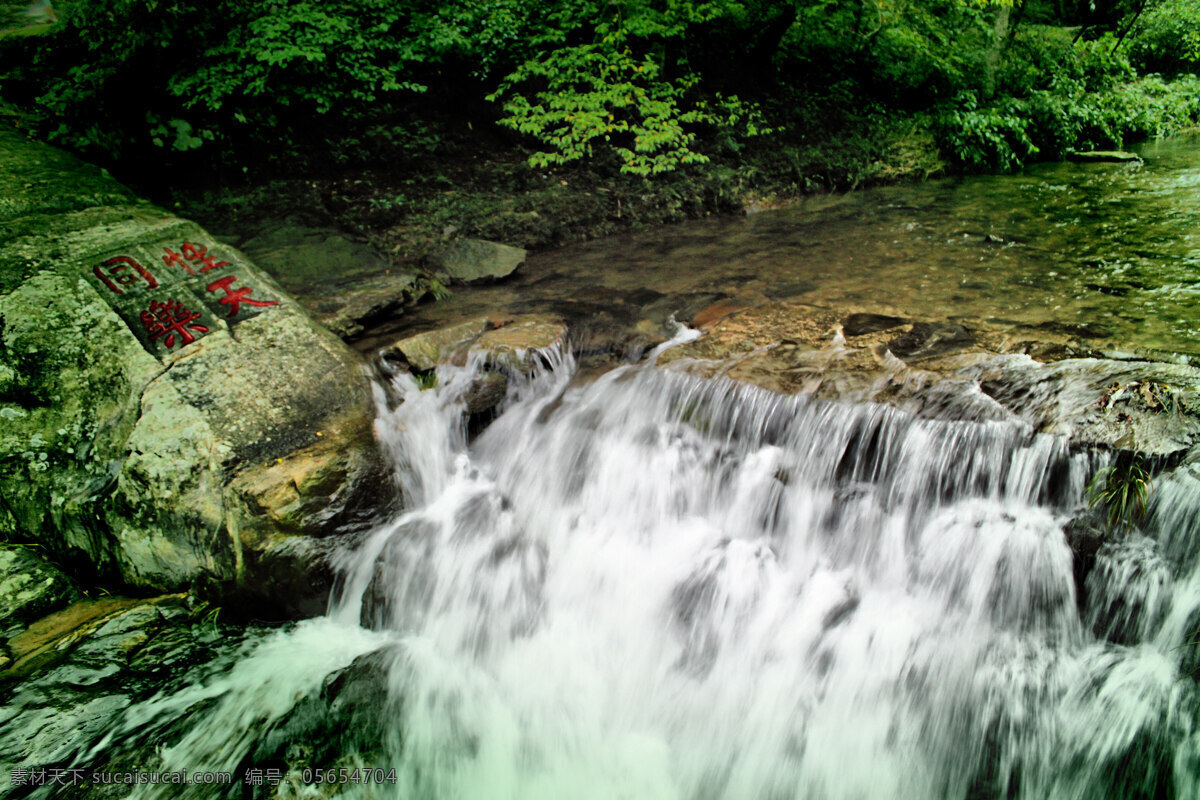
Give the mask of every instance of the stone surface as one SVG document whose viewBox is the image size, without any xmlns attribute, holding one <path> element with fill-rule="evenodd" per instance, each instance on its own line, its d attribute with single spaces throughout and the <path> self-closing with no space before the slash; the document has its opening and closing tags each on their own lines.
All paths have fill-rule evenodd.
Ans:
<svg viewBox="0 0 1200 800">
<path fill-rule="evenodd" d="M 311 294 L 314 288 L 323 287 L 328 288 L 388 269 L 389 262 L 367 243 L 353 238 L 337 228 L 307 226 L 291 220 L 281 220 L 263 224 L 256 235 L 240 243 L 240 249 L 277 280 L 286 290 L 296 295 Z"/>
<path fill-rule="evenodd" d="M 478 358 L 492 365 L 520 372 L 528 371 L 532 367 L 536 353 L 565 345 L 568 328 L 560 318 L 544 315 L 522 315 L 514 317 L 493 319 L 485 316 L 477 317 L 401 338 L 387 349 L 403 358 L 413 370 L 422 372 L 434 369 L 438 363 L 464 363 L 468 357 Z"/>
<path fill-rule="evenodd" d="M 468 414 L 481 414 L 495 408 L 505 399 L 509 381 L 505 374 L 498 372 L 485 372 L 473 381 L 467 390 L 465 398 L 466 409 Z"/>
<path fill-rule="evenodd" d="M 393 272 L 389 260 L 365 242 L 352 237 L 344 231 L 326 226 L 310 226 L 294 220 L 276 220 L 262 223 L 251 237 L 239 241 L 241 249 L 297 299 L 320 323 L 343 338 L 353 338 L 375 320 L 396 312 L 404 305 L 414 301 L 418 290 L 416 273 Z"/>
<path fill-rule="evenodd" d="M 779 302 L 733 312 L 713 323 L 700 339 L 665 351 L 659 358 L 659 366 L 706 377 L 723 376 L 782 393 L 800 393 L 832 400 L 882 402 L 921 416 L 978 421 L 1023 421 L 1039 431 L 1066 436 L 1079 443 L 1105 446 L 1149 456 L 1180 457 L 1200 442 L 1200 368 L 1161 361 L 1066 357 L 1078 354 L 1071 348 L 1027 341 L 1011 342 L 1003 333 L 971 332 L 948 322 L 916 322 L 899 337 L 892 328 L 861 332 L 850 341 L 837 333 L 847 316 L 832 309 L 796 303 Z M 1040 364 L 1024 352 L 1054 352 L 1061 360 Z"/>
<path fill-rule="evenodd" d="M 1141 162 L 1142 158 L 1135 153 L 1124 151 L 1079 151 L 1066 154 L 1066 160 L 1083 163 L 1116 163 Z"/>
<path fill-rule="evenodd" d="M 889 350 L 899 357 L 907 361 L 917 360 L 964 350 L 968 348 L 974 343 L 974 339 L 963 326 L 943 323 L 933 323 L 919 322 L 913 324 L 909 331 L 889 341 L 887 345 Z"/>
<path fill-rule="evenodd" d="M 339 289 L 335 295 L 299 297 L 300 301 L 313 313 L 317 321 L 344 339 L 352 339 L 359 336 L 374 321 L 399 315 L 403 306 L 416 301 L 420 291 L 417 276 L 411 273 L 388 273 L 365 279 Z"/>
<path fill-rule="evenodd" d="M 6 638 L 6 634 L 14 628 L 62 607 L 77 597 L 77 592 L 64 573 L 38 556 L 28 548 L 0 544 L 0 638 Z"/>
<path fill-rule="evenodd" d="M 92 574 L 168 591 L 198 582 L 235 585 L 254 581 L 245 568 L 262 560 L 252 556 L 292 535 L 319 535 L 358 511 L 384 468 L 373 437 L 373 400 L 364 362 L 335 336 L 317 325 L 268 275 L 200 228 L 137 200 L 92 168 L 10 132 L 0 134 L 0 148 L 15 175 L 29 163 L 34 180 L 7 182 L 0 207 L 0 455 L 0 491 L 17 539 L 39 542 L 64 562 L 89 565 Z"/>
<path fill-rule="evenodd" d="M 402 356 L 415 371 L 427 371 L 435 368 L 437 364 L 451 359 L 459 350 L 463 350 L 491 325 L 491 321 L 486 317 L 476 317 L 462 322 L 407 336 L 395 342 L 391 349 Z"/>
<path fill-rule="evenodd" d="M 843 323 L 844 336 L 854 337 L 895 328 L 906 323 L 904 319 L 892 316 L 870 313 L 855 313 L 848 316 Z"/>
<path fill-rule="evenodd" d="M 431 268 L 436 272 L 443 274 L 453 281 L 463 283 L 500 279 L 509 275 L 524 262 L 527 253 L 524 249 L 478 239 L 464 238 L 458 240 L 444 250 L 430 256 L 428 260 Z"/>
<path fill-rule="evenodd" d="M 485 331 L 470 345 L 469 352 L 483 356 L 488 363 L 516 371 L 526 371 L 535 365 L 534 360 L 538 352 L 546 352 L 565 345 L 567 334 L 567 326 L 559 319 L 540 316 L 524 316 L 513 318 Z"/>
<path fill-rule="evenodd" d="M 108 598 L 79 602 L 39 622 L 7 644 L 16 662 L 0 672 L 0 794 L 7 796 L 12 768 L 83 767 L 105 770 L 118 766 L 124 769 L 145 769 L 153 763 L 165 733 L 161 720 L 147 731 L 144 717 L 133 729 L 142 735 L 129 745 L 137 750 L 131 763 L 113 764 L 102 747 L 100 756 L 94 748 L 119 725 L 125 710 L 158 692 L 176 690 L 187 680 L 195 682 L 204 677 L 195 675 L 224 653 L 236 652 L 247 632 L 219 623 L 214 608 L 191 604 L 182 596 L 170 595 L 147 600 Z M 79 797 L 127 797 L 127 786 L 110 792 L 90 789 Z M 125 738 L 108 741 L 108 748 L 126 748 Z M 167 726 L 179 723 L 166 719 Z"/>
</svg>

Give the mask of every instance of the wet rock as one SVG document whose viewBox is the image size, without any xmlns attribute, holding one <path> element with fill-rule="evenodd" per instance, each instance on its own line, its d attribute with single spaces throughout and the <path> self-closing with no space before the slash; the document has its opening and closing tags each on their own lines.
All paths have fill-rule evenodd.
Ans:
<svg viewBox="0 0 1200 800">
<path fill-rule="evenodd" d="M 335 570 L 330 557 L 342 537 L 323 539 L 298 536 L 277 536 L 246 552 L 246 570 L 255 578 L 228 591 L 227 604 L 230 610 L 226 616 L 232 620 L 275 623 L 323 615 L 328 609 L 329 599 L 335 580 Z M 379 492 L 383 509 L 387 509 L 387 498 L 395 494 L 389 486 Z"/>
<path fill-rule="evenodd" d="M 848 316 L 843 323 L 844 335 L 848 337 L 856 337 L 870 333 L 892 329 L 908 322 L 898 317 L 869 313 L 856 313 Z"/>
<path fill-rule="evenodd" d="M 1095 565 L 1097 553 L 1104 544 L 1111 536 L 1098 515 L 1089 513 L 1073 518 L 1064 527 L 1063 532 L 1072 554 L 1073 574 L 1078 605 L 1081 611 L 1087 606 L 1087 579 Z"/>
<path fill-rule="evenodd" d="M 4 633 L 21 624 L 45 615 L 69 603 L 77 597 L 77 592 L 65 574 L 26 548 L 0 545 L 0 638 L 8 638 Z"/>
<path fill-rule="evenodd" d="M 405 657 L 399 647 L 390 647 L 360 656 L 348 666 L 330 675 L 319 690 L 299 700 L 292 710 L 261 735 L 254 750 L 236 770 L 243 774 L 248 770 L 275 770 L 282 776 L 279 784 L 254 787 L 246 796 L 256 798 L 335 797 L 339 795 L 337 783 L 315 786 L 312 779 L 304 780 L 304 773 L 344 768 L 349 772 L 380 766 L 388 762 L 378 748 L 394 736 L 395 722 L 403 712 L 401 701 L 389 691 L 389 681 L 396 664 Z"/>
<path fill-rule="evenodd" d="M 408 272 L 392 272 L 390 262 L 364 241 L 353 238 L 344 231 L 325 226 L 313 227 L 291 220 L 266 222 L 252 237 L 241 242 L 241 249 L 297 299 L 319 322 L 344 338 L 355 336 L 374 320 L 395 312 L 415 297 L 416 275 Z"/>
<path fill-rule="evenodd" d="M 964 350 L 974 344 L 974 338 L 963 326 L 945 323 L 914 323 L 910 331 L 887 342 L 888 349 L 897 356 L 907 361 L 917 360 Z"/>
<path fill-rule="evenodd" d="M 496 280 L 510 275 L 525 261 L 526 253 L 525 249 L 478 239 L 464 238 L 458 240 L 443 251 L 431 255 L 428 260 L 429 265 L 435 272 L 446 276 L 448 280 L 461 283 Z"/>
<path fill-rule="evenodd" d="M 169 619 L 184 614 L 184 595 L 169 595 L 150 601 L 120 598 L 81 601 L 36 622 L 7 643 L 14 662 L 0 677 L 8 678 L 25 676 L 48 668 L 74 655 L 76 650 L 84 656 L 101 656 L 92 659 L 93 665 L 105 665 L 108 657 L 118 653 L 127 655 L 149 639 L 151 634 Z M 87 662 L 88 658 L 77 659 L 73 669 L 78 677 L 81 663 Z"/>
<path fill-rule="evenodd" d="M 434 369 L 438 363 L 451 360 L 456 352 L 462 351 L 491 325 L 491 321 L 485 317 L 477 317 L 463 322 L 408 336 L 397 341 L 390 349 L 402 355 L 404 359 L 414 370 L 423 372 Z"/>
<path fill-rule="evenodd" d="M 955 324 L 921 322 L 903 337 L 890 337 L 887 330 L 863 333 L 848 340 L 834 333 L 848 318 L 832 309 L 781 301 L 736 311 L 715 322 L 698 340 L 668 350 L 659 357 L 659 366 L 703 377 L 724 376 L 776 392 L 804 394 L 833 400 L 886 403 L 918 416 L 977 421 L 1023 421 L 1039 431 L 1064 435 L 1081 444 L 1108 446 L 1150 457 L 1178 457 L 1200 442 L 1200 369 L 1183 364 L 1158 361 L 1071 357 L 1084 352 L 1067 345 L 1032 340 L 1016 342 L 985 330 L 969 333 Z M 1008 351 L 1013 349 L 1061 359 L 1047 365 Z M 906 355 L 898 359 L 892 347 Z"/>
<path fill-rule="evenodd" d="M 383 467 L 373 435 L 373 400 L 363 361 L 336 337 L 320 327 L 261 270 L 197 226 L 130 198 L 124 189 L 91 168 L 11 133 L 0 133 L 0 150 L 17 170 L 30 166 L 36 180 L 10 185 L 0 212 L 6 220 L 0 236 L 0 493 L 22 538 L 40 543 L 62 563 L 139 586 L 169 591 L 199 581 L 232 586 L 254 581 L 246 554 L 283 536 L 321 534 L 345 514 Z M 68 189 L 73 175 L 88 189 L 48 201 L 42 193 Z M 116 197 L 126 205 L 95 207 Z M 56 177 L 38 171 L 53 163 Z"/>
<path fill-rule="evenodd" d="M 208 607 L 191 605 L 187 597 L 173 595 L 146 600 L 115 598 L 80 602 L 38 622 L 8 644 L 16 663 L 0 673 L 0 767 L 6 775 L 15 767 L 104 769 L 93 748 L 116 727 L 124 710 L 159 691 L 178 688 L 188 674 L 212 661 L 219 647 L 235 651 L 245 633 L 217 623 Z M 145 769 L 163 740 L 154 736 L 128 768 Z M 125 797 L 123 793 L 97 796 Z M 122 747 L 122 742 L 110 742 L 110 746 Z"/>
<path fill-rule="evenodd" d="M 1080 163 L 1126 163 L 1135 162 L 1140 163 L 1144 160 L 1135 153 L 1124 151 L 1073 151 L 1066 154 L 1067 160 Z"/>
<path fill-rule="evenodd" d="M 396 342 L 389 350 L 400 355 L 415 371 L 425 372 L 434 368 L 440 363 L 464 363 L 469 356 L 480 358 L 489 364 L 524 373 L 533 366 L 536 353 L 565 345 L 568 330 L 560 318 L 538 315 L 525 315 L 503 319 L 480 317 L 406 337 Z"/>
<path fill-rule="evenodd" d="M 544 352 L 566 345 L 567 328 L 560 319 L 536 316 L 515 317 L 497 327 L 485 331 L 470 345 L 470 352 L 484 355 L 488 363 L 501 366 L 514 371 L 526 371 L 535 366 L 534 359 L 539 351 Z"/>
<path fill-rule="evenodd" d="M 468 390 L 465 398 L 467 413 L 473 415 L 481 414 L 494 409 L 503 401 L 506 396 L 509 381 L 506 375 L 500 372 L 486 372 L 473 381 Z"/>
<path fill-rule="evenodd" d="M 1118 361 L 1092 358 L 1068 359 L 1044 365 L 1018 355 L 985 358 L 959 367 L 960 376 L 977 380 L 985 393 L 1044 432 L 1061 434 L 1083 443 L 1103 445 L 1148 456 L 1181 456 L 1200 440 L 1200 369 L 1186 365 L 1143 361 Z M 1147 387 L 1169 387 L 1167 405 L 1154 394 L 1141 391 Z"/>
</svg>

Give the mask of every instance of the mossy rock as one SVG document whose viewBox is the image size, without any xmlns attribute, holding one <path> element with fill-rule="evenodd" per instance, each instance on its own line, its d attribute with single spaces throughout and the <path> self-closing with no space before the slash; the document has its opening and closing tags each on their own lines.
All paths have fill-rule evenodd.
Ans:
<svg viewBox="0 0 1200 800">
<path fill-rule="evenodd" d="M 386 472 L 373 436 L 374 401 L 364 362 L 335 336 L 318 325 L 266 273 L 197 226 L 138 200 L 101 172 L 51 148 L 0 132 L 0 151 L 11 166 L 0 174 L 0 327 L 0 492 L 7 510 L 8 537 L 40 543 L 69 565 L 139 586 L 171 591 L 197 582 L 245 586 L 256 578 L 246 570 L 248 550 L 281 544 L 281 537 L 323 535 L 372 504 Z M 283 483 L 292 491 L 267 491 L 262 486 Z"/>
</svg>

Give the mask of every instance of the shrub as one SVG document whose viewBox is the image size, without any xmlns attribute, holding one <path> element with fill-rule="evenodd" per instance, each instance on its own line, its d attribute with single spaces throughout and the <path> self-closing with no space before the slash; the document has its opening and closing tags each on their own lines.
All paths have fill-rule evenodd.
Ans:
<svg viewBox="0 0 1200 800">
<path fill-rule="evenodd" d="M 695 126 L 738 127 L 748 135 L 759 133 L 757 110 L 735 98 L 698 99 L 691 92 L 698 80 L 695 76 L 666 80 L 658 63 L 648 56 L 637 57 L 618 34 L 597 43 L 557 48 L 540 58 L 532 59 L 508 76 L 490 99 L 502 99 L 505 114 L 500 123 L 537 139 L 548 148 L 532 155 L 529 160 L 534 167 L 565 163 L 593 155 L 597 147 L 611 148 L 620 158 L 622 172 L 647 176 L 669 171 L 683 164 L 707 162 L 708 157 L 695 149 Z"/>
<path fill-rule="evenodd" d="M 1129 48 L 1130 59 L 1142 72 L 1156 72 L 1171 74 L 1200 71 L 1200 5 L 1193 0 L 1163 0 L 1142 16 L 1133 33 Z"/>
<path fill-rule="evenodd" d="M 959 95 L 951 106 L 945 109 L 938 117 L 936 128 L 939 145 L 952 161 L 969 170 L 991 170 L 1014 171 L 1039 150 L 1030 135 L 1030 120 L 1019 101 L 1007 100 L 995 105 L 981 108 L 974 93 L 967 92 Z"/>
</svg>

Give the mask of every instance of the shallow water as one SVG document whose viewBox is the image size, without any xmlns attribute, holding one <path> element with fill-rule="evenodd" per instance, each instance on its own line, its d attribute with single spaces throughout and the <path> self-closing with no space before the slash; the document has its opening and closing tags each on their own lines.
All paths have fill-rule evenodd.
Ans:
<svg viewBox="0 0 1200 800">
<path fill-rule="evenodd" d="M 406 327 L 496 310 L 557 312 L 574 321 L 598 315 L 634 322 L 645 316 L 659 322 L 674 311 L 684 320 L 717 297 L 745 293 L 854 311 L 890 314 L 914 319 L 953 320 L 969 327 L 1002 331 L 1016 338 L 1064 338 L 1103 351 L 1155 350 L 1200 354 L 1200 136 L 1178 137 L 1140 146 L 1145 164 L 1036 164 L 1017 175 L 945 180 L 810 199 L 804 203 L 735 220 L 703 221 L 533 255 L 515 277 L 501 285 L 457 294 L 444 303 L 419 308 L 404 318 Z"/>
</svg>

